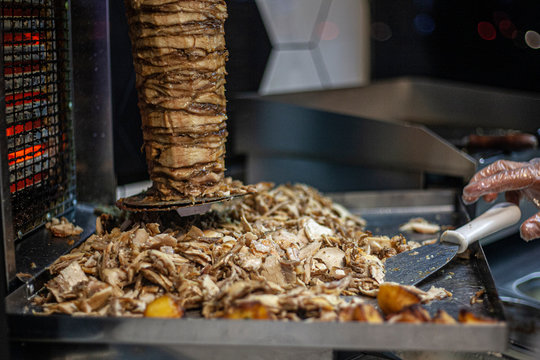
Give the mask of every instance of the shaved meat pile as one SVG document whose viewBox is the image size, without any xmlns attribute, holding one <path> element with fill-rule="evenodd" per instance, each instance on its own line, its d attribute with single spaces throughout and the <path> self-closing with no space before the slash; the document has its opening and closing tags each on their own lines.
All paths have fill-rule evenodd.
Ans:
<svg viewBox="0 0 540 360">
<path fill-rule="evenodd" d="M 58 259 L 50 268 L 53 279 L 46 284 L 47 292 L 34 301 L 42 306 L 45 313 L 65 313 L 83 315 L 142 316 L 148 304 L 165 294 L 186 310 L 197 309 L 205 318 L 230 317 L 261 306 L 268 318 L 297 320 L 311 318 L 328 320 L 343 319 L 348 307 L 357 306 L 359 297 L 348 303 L 343 296 L 352 295 L 376 296 L 379 286 L 384 280 L 384 258 L 409 250 L 419 244 L 407 243 L 404 237 L 374 236 L 364 229 L 365 222 L 306 185 L 283 185 L 276 188 L 260 183 L 257 195 L 249 195 L 226 208 L 217 209 L 203 216 L 187 219 L 162 216 L 157 220 L 135 220 L 122 231 L 118 228 L 92 236 L 78 248 Z"/>
<path fill-rule="evenodd" d="M 226 136 L 225 64 L 228 54 L 225 46 L 224 25 L 227 14 L 225 0 L 125 0 L 130 31 L 140 111 L 142 117 L 144 145 L 150 176 L 153 182 L 153 189 L 160 200 L 172 200 L 180 198 L 223 196 L 224 161 Z"/>
</svg>

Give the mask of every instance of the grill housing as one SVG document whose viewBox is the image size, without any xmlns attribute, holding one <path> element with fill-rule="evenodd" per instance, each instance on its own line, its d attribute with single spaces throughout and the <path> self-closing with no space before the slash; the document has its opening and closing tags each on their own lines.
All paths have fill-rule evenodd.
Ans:
<svg viewBox="0 0 540 360">
<path fill-rule="evenodd" d="M 9 187 L 9 200 L 11 204 L 13 234 L 20 238 L 35 229 L 52 217 L 60 215 L 73 208 L 75 203 L 75 166 L 72 112 L 72 80 L 71 72 L 69 2 L 52 0 L 1 1 L 2 45 L 3 49 L 2 68 L 2 82 L 5 94 L 5 105 L 2 109 L 5 128 L 1 135 L 6 144 L 7 153 L 2 155 L 2 170 L 8 173 L 4 178 Z"/>
</svg>

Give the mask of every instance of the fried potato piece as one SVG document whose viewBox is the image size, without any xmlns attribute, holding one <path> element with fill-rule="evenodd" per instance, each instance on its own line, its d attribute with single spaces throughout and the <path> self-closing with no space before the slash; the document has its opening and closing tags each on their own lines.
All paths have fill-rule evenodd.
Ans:
<svg viewBox="0 0 540 360">
<path fill-rule="evenodd" d="M 433 324 L 434 323 L 443 324 L 456 324 L 457 322 L 456 320 L 445 311 L 441 309 L 439 309 L 436 314 L 432 319 Z"/>
<path fill-rule="evenodd" d="M 184 311 L 172 298 L 167 295 L 163 295 L 155 300 L 148 304 L 144 312 L 144 317 L 170 318 L 180 318 L 184 315 Z"/>
<path fill-rule="evenodd" d="M 248 319 L 267 320 L 271 318 L 267 309 L 264 305 L 257 301 L 252 302 L 247 302 L 241 303 L 228 309 L 228 310 L 224 316 L 224 318 L 229 319 Z"/>
<path fill-rule="evenodd" d="M 429 314 L 420 304 L 415 304 L 408 307 L 396 314 L 390 315 L 387 322 L 393 323 L 397 322 L 414 323 L 424 323 L 432 321 Z"/>
<path fill-rule="evenodd" d="M 397 313 L 408 307 L 421 302 L 421 297 L 416 293 L 404 286 L 394 283 L 384 283 L 380 285 L 377 297 L 378 304 L 381 310 L 387 315 Z"/>
<path fill-rule="evenodd" d="M 460 309 L 459 313 L 458 314 L 458 320 L 460 323 L 473 324 L 492 324 L 498 322 L 494 319 L 479 316 L 474 314 L 469 310 L 465 309 Z"/>
<path fill-rule="evenodd" d="M 354 306 L 349 306 L 344 308 L 339 311 L 338 317 L 340 321 L 356 321 L 374 323 L 381 323 L 384 321 L 381 315 L 375 307 L 369 304 L 358 304 Z"/>
</svg>

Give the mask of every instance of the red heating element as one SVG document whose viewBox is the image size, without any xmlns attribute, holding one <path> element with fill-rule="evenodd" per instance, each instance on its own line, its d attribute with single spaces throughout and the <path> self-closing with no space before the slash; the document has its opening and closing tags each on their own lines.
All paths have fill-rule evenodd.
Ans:
<svg viewBox="0 0 540 360">
<path fill-rule="evenodd" d="M 34 45 L 39 45 L 40 43 L 41 37 L 39 33 L 26 32 L 24 33 L 7 33 L 3 34 L 3 40 L 4 46 L 13 46 Z"/>
<path fill-rule="evenodd" d="M 60 215 L 68 209 L 72 208 L 75 188 L 74 163 L 71 148 L 72 127 L 70 107 L 71 87 L 69 40 L 69 9 L 63 0 L 27 0 L 23 1 L 5 1 L 0 9 L 0 20 L 3 25 L 2 38 L 3 56 L 2 60 L 5 97 L 5 133 L 0 134 L 7 141 L 7 153 L 2 155 L 9 168 L 9 185 L 15 231 L 23 235 L 46 221 L 47 217 Z"/>
</svg>

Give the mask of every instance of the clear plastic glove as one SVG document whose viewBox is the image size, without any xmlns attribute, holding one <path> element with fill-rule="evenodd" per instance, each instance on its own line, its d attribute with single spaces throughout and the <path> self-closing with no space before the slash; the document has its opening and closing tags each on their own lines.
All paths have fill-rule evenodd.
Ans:
<svg viewBox="0 0 540 360">
<path fill-rule="evenodd" d="M 488 166 L 475 174 L 463 191 L 463 200 L 467 205 L 476 201 L 481 197 L 488 202 L 494 201 L 497 197 L 498 193 L 505 192 L 506 200 L 519 205 L 519 200 L 524 197 L 531 201 L 540 209 L 540 158 L 535 158 L 528 162 L 517 162 L 502 160 L 496 162 Z M 540 238 L 540 212 L 525 221 L 520 228 L 520 234 L 523 239 L 528 241 L 533 239 Z"/>
</svg>

